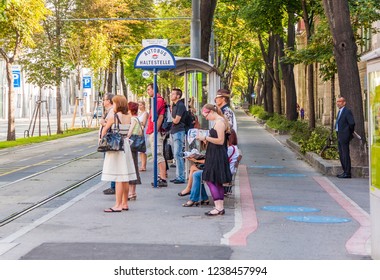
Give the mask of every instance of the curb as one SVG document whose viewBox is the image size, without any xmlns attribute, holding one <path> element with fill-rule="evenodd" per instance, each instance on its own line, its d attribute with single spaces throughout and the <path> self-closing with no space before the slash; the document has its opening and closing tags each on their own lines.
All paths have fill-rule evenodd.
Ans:
<svg viewBox="0 0 380 280">
<path fill-rule="evenodd" d="M 321 157 L 317 154 L 313 152 L 306 152 L 306 154 L 301 153 L 299 145 L 293 141 L 288 138 L 285 144 L 299 156 L 324 175 L 329 176 L 335 176 L 342 172 L 341 166 L 339 160 L 326 160 Z M 363 166 L 352 166 L 351 172 L 354 178 L 369 178 L 369 167 Z M 279 131 L 272 128 L 266 125 L 264 121 L 254 116 L 253 115 L 254 120 L 260 125 L 264 126 L 265 129 L 272 134 L 282 135 L 286 135 L 287 133 L 283 131 Z M 251 115 L 252 114 L 246 114 Z"/>
</svg>

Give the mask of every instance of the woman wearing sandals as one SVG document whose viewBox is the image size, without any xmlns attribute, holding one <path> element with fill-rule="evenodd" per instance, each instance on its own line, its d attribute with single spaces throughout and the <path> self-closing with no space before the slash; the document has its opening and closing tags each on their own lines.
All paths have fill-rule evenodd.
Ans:
<svg viewBox="0 0 380 280">
<path fill-rule="evenodd" d="M 209 188 L 215 204 L 215 208 L 212 210 L 205 213 L 205 215 L 210 216 L 225 215 L 224 204 L 224 189 L 223 184 L 226 183 L 231 182 L 232 178 L 227 153 L 227 140 L 230 128 L 227 120 L 217 106 L 212 104 L 205 104 L 202 109 L 202 114 L 206 120 L 213 121 L 214 125 L 209 131 L 208 136 L 198 135 L 196 138 L 207 143 L 206 154 L 202 178 L 205 181 Z"/>
<path fill-rule="evenodd" d="M 129 181 L 137 179 L 135 167 L 132 162 L 132 155 L 129 143 L 125 137 L 124 146 L 124 151 L 110 151 L 105 153 L 102 175 L 101 180 L 104 181 L 116 181 L 115 203 L 113 207 L 105 209 L 104 212 L 110 213 L 119 212 L 129 209 L 128 205 Z M 129 127 L 130 117 L 128 114 L 128 106 L 126 96 L 118 95 L 112 98 L 114 114 L 114 118 L 110 117 L 107 121 L 101 135 L 103 137 L 111 127 L 115 130 L 115 125 L 118 119 L 120 132 L 122 135 L 126 136 Z"/>
<path fill-rule="evenodd" d="M 139 101 L 138 103 L 139 113 L 138 118 L 144 130 L 145 142 L 148 143 L 148 140 L 146 136 L 147 121 L 148 121 L 149 114 L 146 110 L 145 101 Z M 143 172 L 146 171 L 147 159 L 147 154 L 142 152 L 140 152 L 141 168 L 140 166 L 139 171 Z"/>
<path fill-rule="evenodd" d="M 131 117 L 131 122 L 127 137 L 130 138 L 132 134 L 136 134 L 141 135 L 143 129 L 137 115 L 139 104 L 135 102 L 130 102 L 128 103 L 128 107 Z M 138 152 L 136 151 L 131 151 L 134 165 L 135 166 L 137 179 L 135 180 L 129 181 L 129 193 L 128 200 L 136 200 L 137 196 L 136 191 L 136 186 L 137 184 L 141 184 L 141 180 L 140 175 L 138 169 Z"/>
</svg>

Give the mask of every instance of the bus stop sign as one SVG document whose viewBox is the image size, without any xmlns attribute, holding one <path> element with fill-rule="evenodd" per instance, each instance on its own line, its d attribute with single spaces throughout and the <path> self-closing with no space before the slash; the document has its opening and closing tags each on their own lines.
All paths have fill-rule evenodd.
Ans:
<svg viewBox="0 0 380 280">
<path fill-rule="evenodd" d="M 139 68 L 147 70 L 161 70 L 175 68 L 176 66 L 176 62 L 174 57 L 172 53 L 166 48 L 162 46 L 158 45 L 152 45 L 147 47 L 146 47 L 140 51 L 136 57 L 134 64 L 134 68 Z"/>
</svg>

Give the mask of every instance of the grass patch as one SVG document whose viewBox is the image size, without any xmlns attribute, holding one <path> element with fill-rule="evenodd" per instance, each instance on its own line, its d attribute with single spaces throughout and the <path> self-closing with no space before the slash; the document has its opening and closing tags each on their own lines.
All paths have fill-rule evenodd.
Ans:
<svg viewBox="0 0 380 280">
<path fill-rule="evenodd" d="M 14 141 L 0 141 L 0 149 L 9 148 L 19 146 L 27 145 L 35 143 L 39 143 L 52 140 L 63 138 L 90 132 L 97 130 L 99 129 L 97 128 L 73 128 L 75 129 L 70 129 L 66 131 L 65 130 L 63 134 L 53 134 L 49 136 L 37 136 L 25 138 L 21 138 L 17 139 Z"/>
</svg>

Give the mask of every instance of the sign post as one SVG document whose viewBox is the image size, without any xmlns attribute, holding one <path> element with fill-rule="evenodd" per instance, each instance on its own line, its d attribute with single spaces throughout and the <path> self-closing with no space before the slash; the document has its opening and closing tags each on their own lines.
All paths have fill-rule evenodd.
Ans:
<svg viewBox="0 0 380 280">
<path fill-rule="evenodd" d="M 153 114 L 152 119 L 154 123 L 154 174 L 153 183 L 155 188 L 157 188 L 158 163 L 157 162 L 157 135 L 158 131 L 157 126 L 157 121 L 158 117 L 157 112 L 157 74 L 159 70 L 164 70 L 174 68 L 176 67 L 176 63 L 175 59 L 173 55 L 166 47 L 159 45 L 149 45 L 141 50 L 136 57 L 134 64 L 134 67 L 137 68 L 153 71 L 153 88 L 154 90 L 152 114 Z"/>
</svg>

